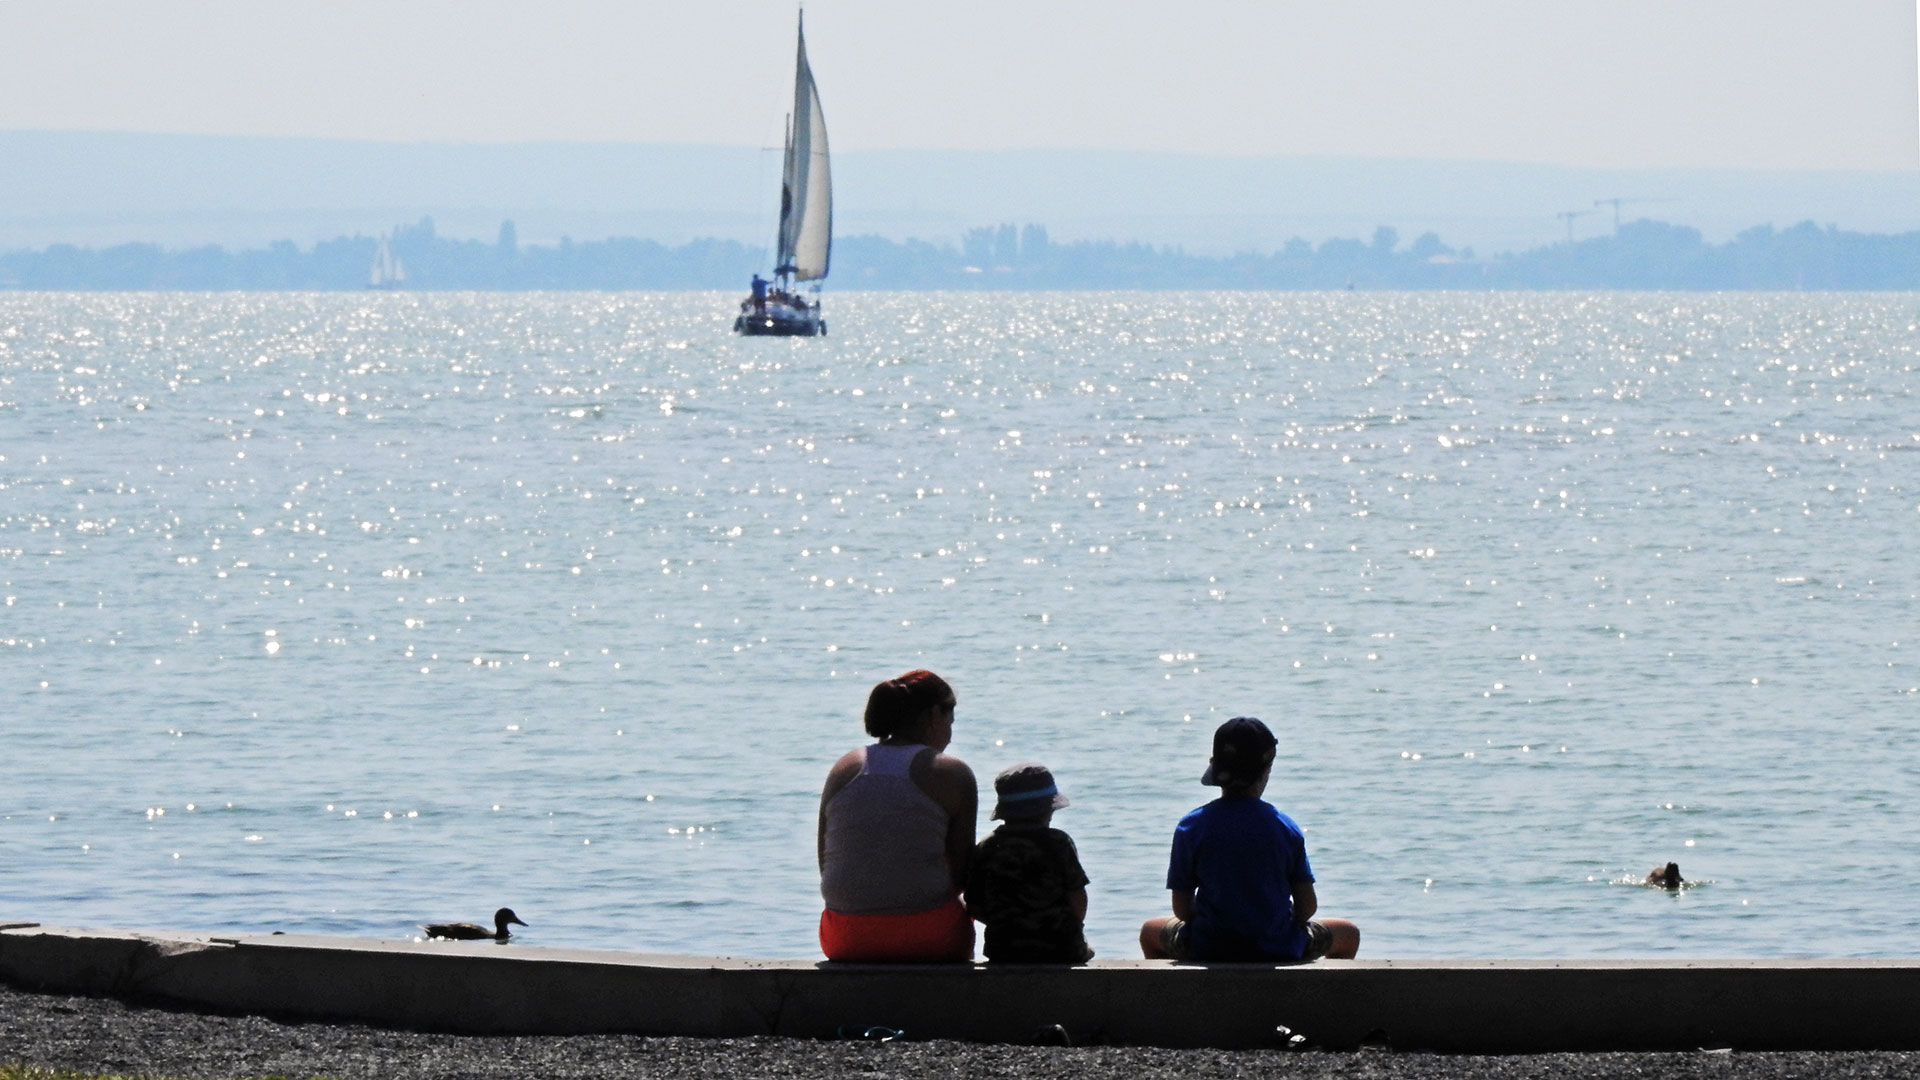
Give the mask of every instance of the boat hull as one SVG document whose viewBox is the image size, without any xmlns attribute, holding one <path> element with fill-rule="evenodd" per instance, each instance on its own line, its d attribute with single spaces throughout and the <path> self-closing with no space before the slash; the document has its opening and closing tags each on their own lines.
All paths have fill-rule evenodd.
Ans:
<svg viewBox="0 0 1920 1080">
<path fill-rule="evenodd" d="M 803 312 L 769 310 L 763 313 L 747 312 L 737 316 L 733 329 L 744 336 L 777 336 L 781 337 L 802 336 L 826 336 L 826 325 L 817 308 Z"/>
</svg>

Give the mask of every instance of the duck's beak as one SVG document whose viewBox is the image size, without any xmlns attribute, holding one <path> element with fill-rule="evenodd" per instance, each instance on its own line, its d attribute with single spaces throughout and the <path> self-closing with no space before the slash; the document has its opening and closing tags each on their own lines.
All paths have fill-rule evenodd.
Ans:
<svg viewBox="0 0 1920 1080">
<path fill-rule="evenodd" d="M 510 922 L 517 925 L 526 926 L 530 925 L 516 917 L 508 919 Z"/>
</svg>

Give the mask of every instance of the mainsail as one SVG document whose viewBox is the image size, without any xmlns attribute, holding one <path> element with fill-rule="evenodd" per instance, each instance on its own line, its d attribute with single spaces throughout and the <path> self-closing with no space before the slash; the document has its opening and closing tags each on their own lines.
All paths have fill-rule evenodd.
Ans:
<svg viewBox="0 0 1920 1080">
<path fill-rule="evenodd" d="M 387 237 L 381 236 L 377 241 L 376 250 L 369 274 L 369 288 L 382 289 L 396 289 L 405 283 L 405 271 L 400 259 L 392 253 Z"/>
<path fill-rule="evenodd" d="M 797 282 L 827 277 L 830 253 L 832 205 L 828 142 L 824 116 L 807 57 L 803 23 L 799 35 L 793 112 L 784 160 L 777 274 L 788 275 Z"/>
</svg>

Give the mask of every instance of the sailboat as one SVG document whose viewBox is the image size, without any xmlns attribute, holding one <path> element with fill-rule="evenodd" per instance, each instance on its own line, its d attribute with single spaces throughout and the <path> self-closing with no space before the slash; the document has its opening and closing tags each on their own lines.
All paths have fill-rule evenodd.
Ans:
<svg viewBox="0 0 1920 1080">
<path fill-rule="evenodd" d="M 776 259 L 771 282 L 754 273 L 749 296 L 741 304 L 733 329 L 745 335 L 798 336 L 826 335 L 827 330 L 818 296 L 821 282 L 828 274 L 831 239 L 832 198 L 827 135 L 822 108 L 807 57 L 803 19 L 799 27 L 793 110 L 787 121 Z M 811 300 L 799 293 L 798 286 L 813 281 Z"/>
<path fill-rule="evenodd" d="M 375 254 L 369 273 L 368 289 L 393 290 L 401 288 L 405 282 L 405 269 L 399 258 L 392 253 L 388 239 L 384 235 L 378 239 Z"/>
</svg>

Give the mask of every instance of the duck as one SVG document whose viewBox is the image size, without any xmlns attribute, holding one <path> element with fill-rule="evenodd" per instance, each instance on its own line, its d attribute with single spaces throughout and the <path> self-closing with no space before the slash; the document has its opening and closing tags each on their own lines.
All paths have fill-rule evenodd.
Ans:
<svg viewBox="0 0 1920 1080">
<path fill-rule="evenodd" d="M 505 942 L 510 936 L 508 924 L 527 926 L 510 908 L 502 907 L 495 912 L 493 930 L 478 924 L 467 922 L 424 924 L 422 928 L 428 938 L 456 940 L 480 940 L 489 939 Z"/>
<path fill-rule="evenodd" d="M 1663 866 L 1657 866 L 1651 870 L 1645 879 L 1645 885 L 1672 890 L 1680 889 L 1684 881 L 1676 862 L 1669 862 Z"/>
</svg>

